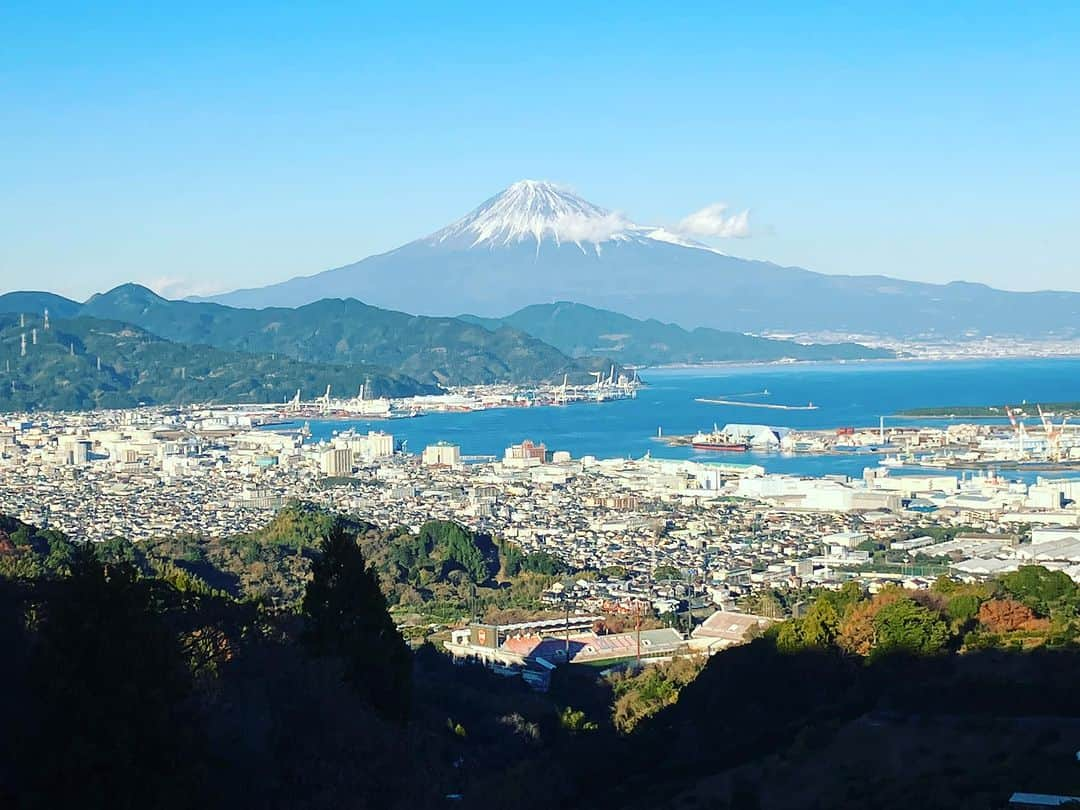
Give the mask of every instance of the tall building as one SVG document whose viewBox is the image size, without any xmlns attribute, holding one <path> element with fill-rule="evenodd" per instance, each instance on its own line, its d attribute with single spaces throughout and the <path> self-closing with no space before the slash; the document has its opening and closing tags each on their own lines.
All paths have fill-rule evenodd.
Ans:
<svg viewBox="0 0 1080 810">
<path fill-rule="evenodd" d="M 425 448 L 422 454 L 422 463 L 426 466 L 435 466 L 456 467 L 461 465 L 461 455 L 460 446 L 441 441 Z"/>
<path fill-rule="evenodd" d="M 71 465 L 80 466 L 88 463 L 91 443 L 88 439 L 76 436 L 63 436 L 59 438 L 58 447 L 59 463 L 63 465 Z"/>
<path fill-rule="evenodd" d="M 394 436 L 383 431 L 369 431 L 366 436 L 355 436 L 349 440 L 349 446 L 357 456 L 367 459 L 387 458 L 392 456 L 394 452 Z"/>
<path fill-rule="evenodd" d="M 320 465 L 323 474 L 328 477 L 346 477 L 352 474 L 352 451 L 347 447 L 333 447 L 322 452 L 320 459 Z"/>
</svg>

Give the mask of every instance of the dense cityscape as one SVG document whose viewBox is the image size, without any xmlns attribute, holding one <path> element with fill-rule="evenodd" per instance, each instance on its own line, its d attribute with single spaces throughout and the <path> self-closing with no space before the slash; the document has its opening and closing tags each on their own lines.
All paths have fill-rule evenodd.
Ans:
<svg viewBox="0 0 1080 810">
<path fill-rule="evenodd" d="M 429 520 L 446 520 L 518 544 L 526 553 L 547 552 L 574 569 L 601 571 L 615 566 L 627 573 L 617 589 L 594 582 L 580 594 L 581 607 L 599 607 L 599 600 L 639 598 L 658 605 L 672 596 L 671 586 L 654 583 L 652 574 L 661 566 L 686 580 L 678 592 L 724 608 L 759 588 L 837 586 L 853 578 L 872 588 L 891 581 L 910 588 L 927 588 L 938 572 L 974 579 L 1008 571 L 1034 560 L 1080 579 L 1080 480 L 1046 473 L 1028 486 L 994 470 L 1018 458 L 1067 461 L 1080 452 L 1069 433 L 1063 448 L 1033 434 L 1023 443 L 1008 426 L 955 425 L 804 433 L 761 427 L 748 441 L 768 444 L 774 451 L 839 452 L 835 446 L 873 448 L 861 479 L 772 474 L 729 453 L 722 460 L 616 459 L 579 458 L 524 437 L 500 458 L 470 457 L 467 449 L 443 441 L 407 454 L 391 433 L 344 431 L 328 440 L 311 441 L 304 430 L 276 426 L 275 420 L 296 414 L 236 408 L 145 409 L 84 414 L 29 415 L 8 420 L 1 432 L 0 494 L 9 514 L 43 528 L 57 528 L 73 539 L 99 542 L 118 536 L 137 542 L 181 533 L 223 538 L 261 527 L 289 502 L 309 502 L 386 526 L 403 525 L 416 530 Z M 983 472 L 968 474 L 927 468 L 949 448 L 967 462 L 989 460 Z M 965 531 L 940 543 L 919 531 L 963 526 Z M 905 470 L 899 459 L 926 452 L 923 471 Z"/>
</svg>

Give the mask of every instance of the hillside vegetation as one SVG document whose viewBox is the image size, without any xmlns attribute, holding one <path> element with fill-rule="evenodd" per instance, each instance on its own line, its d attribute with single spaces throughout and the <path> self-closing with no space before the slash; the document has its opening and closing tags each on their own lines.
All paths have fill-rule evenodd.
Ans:
<svg viewBox="0 0 1080 810">
<path fill-rule="evenodd" d="M 482 318 L 466 315 L 462 318 L 492 329 L 505 325 L 515 328 L 551 344 L 570 356 L 595 355 L 608 357 L 620 363 L 639 365 L 690 364 L 700 363 L 773 361 L 787 358 L 799 360 L 849 360 L 893 357 L 892 351 L 871 348 L 854 343 L 822 344 L 810 345 L 709 328 L 684 329 L 678 325 L 653 319 L 641 320 L 607 310 L 569 302 L 559 302 L 525 307 L 503 318 Z"/>
<path fill-rule="evenodd" d="M 451 317 L 422 317 L 370 306 L 354 299 L 326 299 L 295 308 L 242 309 L 207 303 L 167 300 L 142 287 L 128 284 L 92 298 L 80 310 L 80 314 L 129 322 L 167 339 L 183 343 L 205 343 L 219 348 L 259 354 L 273 353 L 307 362 L 345 364 L 368 363 L 389 368 L 430 384 L 449 385 L 559 380 L 568 372 L 578 381 L 588 381 L 592 365 L 571 359 L 541 340 L 508 327 L 489 329 Z"/>
<path fill-rule="evenodd" d="M 331 385 L 338 391 L 354 392 L 369 378 L 374 394 L 404 396 L 433 392 L 438 389 L 399 373 L 372 366 L 351 366 L 307 363 L 280 356 L 260 355 L 173 343 L 129 324 L 84 317 L 53 320 L 46 331 L 40 317 L 28 318 L 24 328 L 18 315 L 0 315 L 0 410 L 81 410 L 200 402 L 281 403 L 299 388 L 312 393 Z M 21 355 L 21 336 L 26 335 L 26 356 Z M 37 329 L 37 344 L 33 342 L 33 329 Z"/>
</svg>

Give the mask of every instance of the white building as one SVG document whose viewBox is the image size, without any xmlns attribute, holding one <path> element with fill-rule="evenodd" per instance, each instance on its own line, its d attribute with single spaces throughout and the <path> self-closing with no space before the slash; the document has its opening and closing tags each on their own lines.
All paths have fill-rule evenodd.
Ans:
<svg viewBox="0 0 1080 810">
<path fill-rule="evenodd" d="M 81 466 L 88 463 L 91 443 L 87 438 L 76 436 L 61 436 L 58 443 L 58 460 L 61 465 L 70 465 Z"/>
<path fill-rule="evenodd" d="M 323 475 L 330 477 L 348 477 L 352 471 L 352 451 L 347 447 L 332 447 L 322 452 L 320 456 L 320 465 Z"/>
<path fill-rule="evenodd" d="M 348 445 L 356 457 L 367 459 L 390 458 L 394 452 L 394 439 L 392 435 L 382 431 L 369 431 L 366 436 L 354 436 L 349 438 Z"/>
<path fill-rule="evenodd" d="M 458 445 L 445 442 L 439 442 L 425 448 L 422 454 L 422 462 L 425 466 L 456 467 L 461 466 L 461 451 Z"/>
</svg>

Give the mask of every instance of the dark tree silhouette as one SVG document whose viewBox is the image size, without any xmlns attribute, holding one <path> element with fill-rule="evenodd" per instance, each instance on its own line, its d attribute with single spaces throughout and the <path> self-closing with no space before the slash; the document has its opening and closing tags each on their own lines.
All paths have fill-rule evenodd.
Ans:
<svg viewBox="0 0 1080 810">
<path fill-rule="evenodd" d="M 322 544 L 322 555 L 312 563 L 312 577 L 307 586 L 302 605 L 306 621 L 304 640 L 315 654 L 339 657 L 343 661 L 345 678 L 382 716 L 401 722 L 407 719 L 410 706 L 411 654 L 389 615 L 376 573 L 368 568 L 356 538 L 339 525 L 335 525 Z"/>
<path fill-rule="evenodd" d="M 30 671 L 28 695 L 33 710 L 19 750 L 23 807 L 189 807 L 196 779 L 190 721 L 182 705 L 191 684 L 175 635 L 170 632 L 155 604 L 147 580 L 141 580 L 129 564 L 103 565 L 89 545 L 73 547 L 68 578 L 52 581 L 38 606 L 40 619 Z"/>
</svg>

